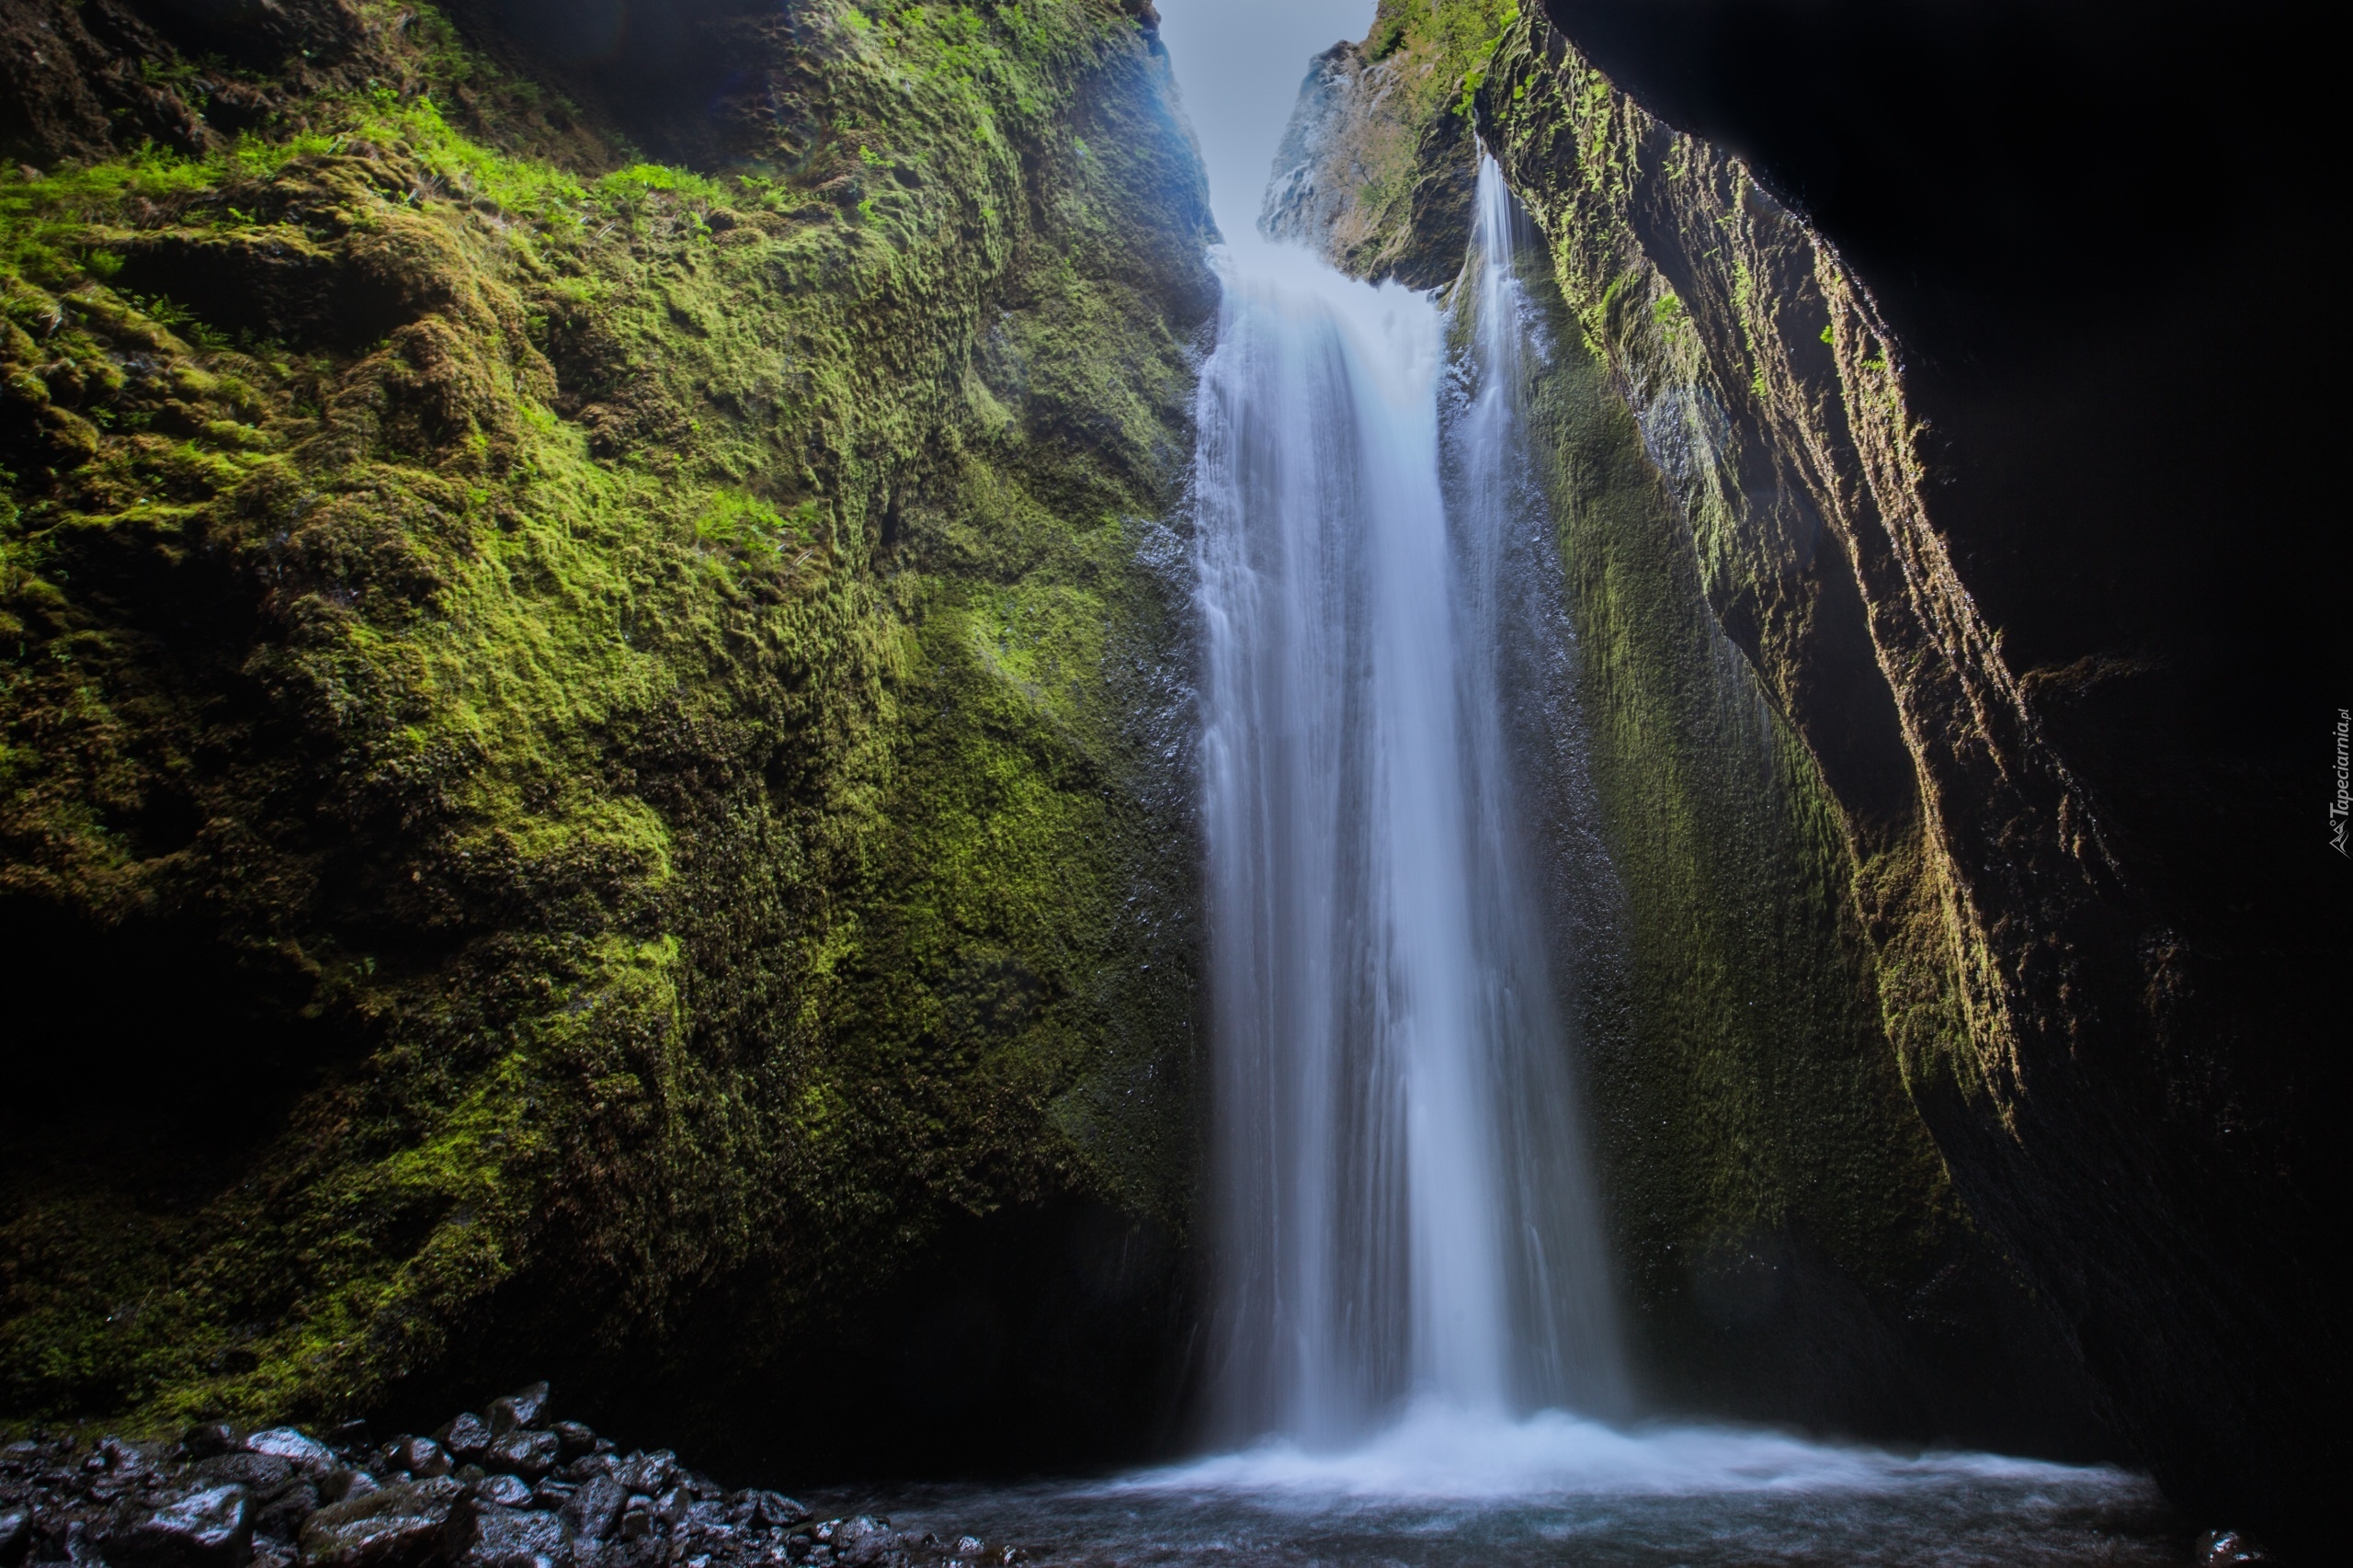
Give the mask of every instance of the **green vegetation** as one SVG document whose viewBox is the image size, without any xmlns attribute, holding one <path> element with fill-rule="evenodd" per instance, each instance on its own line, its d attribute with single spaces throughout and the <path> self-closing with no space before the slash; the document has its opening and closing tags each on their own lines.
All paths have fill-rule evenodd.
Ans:
<svg viewBox="0 0 2353 1568">
<path fill-rule="evenodd" d="M 203 1122 L 140 1098 L 168 1042 L 131 1040 L 124 1103 L 50 1106 L 16 1133 L 0 1215 L 0 1417 L 113 1412 L 133 1424 L 348 1411 L 450 1373 L 477 1330 L 576 1359 L 663 1346 L 691 1313 L 759 1323 L 763 1346 L 843 1321 L 908 1272 L 953 1218 L 1074 1193 L 1181 1230 L 1190 1200 L 1188 861 L 1129 715 L 1176 633 L 1137 535 L 1175 499 L 1188 403 L 1186 340 L 1209 306 L 1199 179 L 1145 44 L 1111 0 L 860 9 L 819 0 L 780 121 L 827 128 L 790 161 L 699 172 L 640 162 L 476 55 L 430 10 L 396 34 L 381 85 L 290 105 L 278 131 L 191 158 L 148 150 L 0 185 L 0 906 L 15 933 L 65 929 L 95 974 L 160 931 L 217 950 L 223 991 L 194 1022 L 252 1047 L 210 1067 L 258 1086 Z"/>
</svg>

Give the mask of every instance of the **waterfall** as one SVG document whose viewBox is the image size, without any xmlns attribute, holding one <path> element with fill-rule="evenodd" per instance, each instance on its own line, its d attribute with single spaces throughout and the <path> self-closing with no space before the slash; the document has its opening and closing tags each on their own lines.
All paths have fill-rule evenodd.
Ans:
<svg viewBox="0 0 2353 1568">
<path fill-rule="evenodd" d="M 1491 163 L 1483 163 L 1475 236 L 1448 315 L 1427 296 L 1349 281 L 1300 253 L 1225 254 L 1218 344 L 1201 381 L 1196 484 L 1199 590 L 1204 636 L 1202 767 L 1215 1062 L 1216 1414 L 1227 1437 L 1277 1434 L 1327 1447 L 1366 1437 L 1417 1402 L 1497 1422 L 1549 1405 L 1611 1408 L 1620 1397 L 1619 1358 L 1534 852 L 1512 774 L 1522 746 L 1511 710 L 1529 645 L 1547 639 L 1541 564 L 1558 577 L 1521 431 L 1529 312 L 1514 270 L 1521 248 L 1511 200 Z"/>
</svg>

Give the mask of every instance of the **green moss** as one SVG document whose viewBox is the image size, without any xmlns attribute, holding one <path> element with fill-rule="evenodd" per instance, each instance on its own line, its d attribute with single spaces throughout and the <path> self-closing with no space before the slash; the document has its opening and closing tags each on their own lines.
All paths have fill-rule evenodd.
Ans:
<svg viewBox="0 0 2353 1568">
<path fill-rule="evenodd" d="M 1182 1227 L 1190 1196 L 1188 862 L 1123 687 L 1177 639 L 1134 531 L 1174 500 L 1186 437 L 1188 335 L 1208 307 L 1205 203 L 1157 62 L 1110 0 L 1052 0 L 1014 8 L 808 6 L 793 120 L 832 129 L 775 166 L 707 171 L 546 162 L 455 125 L 443 104 L 519 104 L 529 87 L 472 56 L 429 10 L 410 32 L 409 87 L 317 98 L 296 132 L 187 160 L 150 153 L 0 187 L 8 480 L 0 571 L 11 638 L 0 650 L 0 902 L 19 922 L 71 921 L 104 950 L 164 928 L 216 944 L 303 1087 L 251 1117 L 164 1211 L 153 1172 L 189 1153 L 170 1138 L 122 1171 L 63 1157 L 99 1108 L 18 1150 L 0 1212 L 0 1415 L 113 1412 L 134 1423 L 359 1409 L 459 1365 L 482 1324 L 505 1322 L 517 1354 L 594 1355 L 655 1346 L 718 1293 L 779 1349 L 905 1277 L 951 1216 L 1077 1193 Z M 348 299 L 371 301 L 370 342 L 350 342 Z"/>
</svg>

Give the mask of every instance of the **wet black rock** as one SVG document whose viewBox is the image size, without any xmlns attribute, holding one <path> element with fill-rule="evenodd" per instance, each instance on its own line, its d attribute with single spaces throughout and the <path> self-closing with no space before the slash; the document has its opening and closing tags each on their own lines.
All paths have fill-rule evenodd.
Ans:
<svg viewBox="0 0 2353 1568">
<path fill-rule="evenodd" d="M 561 1517 L 576 1539 L 584 1542 L 600 1542 L 614 1532 L 627 1498 L 626 1490 L 609 1475 L 596 1475 L 582 1484 L 570 1501 L 563 1506 Z"/>
<path fill-rule="evenodd" d="M 322 1507 L 322 1499 L 318 1489 L 306 1480 L 295 1483 L 259 1508 L 255 1514 L 253 1526 L 256 1535 L 291 1545 L 308 1519 Z"/>
<path fill-rule="evenodd" d="M 443 1536 L 460 1490 L 445 1477 L 439 1481 L 392 1486 L 321 1509 L 304 1524 L 300 1536 L 301 1562 L 317 1568 L 422 1568 L 442 1558 Z"/>
<path fill-rule="evenodd" d="M 554 1468 L 560 1459 L 560 1442 L 554 1433 L 517 1428 L 510 1430 L 494 1439 L 483 1452 L 481 1462 L 487 1471 L 521 1476 L 528 1481 L 536 1481 Z"/>
<path fill-rule="evenodd" d="M 29 1509 L 22 1507 L 0 1509 L 0 1568 L 12 1568 L 23 1559 L 29 1548 L 31 1538 L 31 1517 Z"/>
<path fill-rule="evenodd" d="M 774 1491 L 756 1491 L 749 1494 L 752 1509 L 749 1522 L 756 1528 L 790 1528 L 805 1522 L 811 1517 L 811 1511 L 796 1500 Z"/>
<path fill-rule="evenodd" d="M 477 1500 L 462 1502 L 451 1514 L 446 1540 L 452 1568 L 568 1568 L 574 1559 L 570 1536 L 559 1517 L 546 1513 L 517 1510 Z"/>
<path fill-rule="evenodd" d="M 107 1533 L 103 1550 L 107 1562 L 140 1568 L 239 1568 L 249 1557 L 254 1528 L 246 1489 L 230 1483 L 206 1487 L 154 1508 L 130 1508 Z"/>
<path fill-rule="evenodd" d="M 280 1456 L 235 1450 L 205 1460 L 195 1466 L 194 1474 L 198 1480 L 213 1484 L 238 1484 L 247 1489 L 255 1499 L 266 1503 L 278 1497 L 296 1483 L 298 1476 L 291 1463 Z"/>
<path fill-rule="evenodd" d="M 245 1438 L 244 1447 L 248 1452 L 282 1459 L 297 1470 L 313 1474 L 323 1474 L 337 1466 L 335 1452 L 323 1443 L 290 1426 L 281 1426 L 256 1432 Z"/>
<path fill-rule="evenodd" d="M 535 1427 L 541 1425 L 547 1411 L 551 1392 L 549 1383 L 541 1381 L 516 1392 L 493 1401 L 488 1409 L 489 1424 L 494 1434 L 502 1436 L 518 1427 Z"/>
<path fill-rule="evenodd" d="M 478 1460 L 495 1435 L 479 1416 L 466 1412 L 456 1417 L 437 1434 L 438 1441 L 455 1460 Z"/>
<path fill-rule="evenodd" d="M 453 1465 L 446 1450 L 433 1438 L 404 1435 L 388 1445 L 384 1452 L 383 1460 L 387 1468 L 406 1472 L 418 1479 L 428 1479 L 450 1473 Z"/>
<path fill-rule="evenodd" d="M 331 1471 L 318 1483 L 318 1491 L 323 1503 L 331 1504 L 370 1494 L 381 1489 L 381 1484 L 375 1477 L 366 1471 L 347 1468 L 340 1468 Z"/>
<path fill-rule="evenodd" d="M 834 1529 L 832 1542 L 836 1559 L 847 1568 L 872 1568 L 882 1562 L 898 1544 L 898 1539 L 886 1520 L 861 1514 L 844 1522 Z"/>
<path fill-rule="evenodd" d="M 240 1447 L 234 1429 L 224 1423 L 213 1422 L 192 1426 L 185 1432 L 180 1441 L 181 1449 L 190 1460 L 202 1460 L 229 1452 Z"/>
<path fill-rule="evenodd" d="M 617 1465 L 613 1472 L 614 1478 L 628 1492 L 633 1494 L 650 1496 L 668 1486 L 676 1471 L 676 1454 L 669 1450 L 654 1450 L 631 1456 Z"/>
<path fill-rule="evenodd" d="M 563 1458 L 567 1463 L 597 1451 L 601 1443 L 604 1451 L 611 1451 L 612 1444 L 600 1438 L 585 1425 L 572 1421 L 562 1421 L 551 1424 L 550 1429 L 558 1438 Z"/>
<path fill-rule="evenodd" d="M 473 1489 L 473 1494 L 483 1502 L 504 1507 L 512 1508 L 524 1506 L 534 1496 L 533 1488 L 513 1474 L 501 1473 L 489 1476 Z"/>
</svg>

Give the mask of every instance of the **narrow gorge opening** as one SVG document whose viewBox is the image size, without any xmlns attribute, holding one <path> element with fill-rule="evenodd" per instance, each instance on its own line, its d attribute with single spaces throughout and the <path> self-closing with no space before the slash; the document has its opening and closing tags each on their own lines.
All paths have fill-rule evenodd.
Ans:
<svg viewBox="0 0 2353 1568">
<path fill-rule="evenodd" d="M 0 1568 L 950 1568 L 1048 1562 L 2160 1563 L 2328 1560 L 2345 1378 L 2325 1262 L 2343 1205 L 2333 1157 L 2348 724 L 2280 567 L 2307 398 L 2212 399 L 2307 353 L 2300 335 L 2205 329 L 2212 278 L 2305 276 L 2299 196 L 2266 113 L 2220 113 L 2206 88 L 2266 51 L 2191 38 L 2106 51 L 2104 28 L 1942 17 L 1941 0 L 14 0 L 0 15 L 0 990 L 12 996 L 0 1172 Z M 1989 85 L 2010 36 L 2047 52 Z"/>
</svg>

